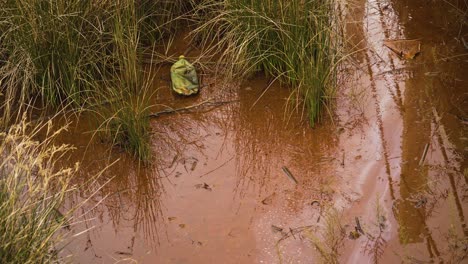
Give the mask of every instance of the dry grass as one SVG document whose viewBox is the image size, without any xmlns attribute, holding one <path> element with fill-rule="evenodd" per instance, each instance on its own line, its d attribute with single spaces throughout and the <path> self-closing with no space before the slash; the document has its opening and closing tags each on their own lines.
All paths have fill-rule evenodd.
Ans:
<svg viewBox="0 0 468 264">
<path fill-rule="evenodd" d="M 339 212 L 334 209 L 330 209 L 325 212 L 325 224 L 320 233 L 306 232 L 306 236 L 311 242 L 316 249 L 319 254 L 321 262 L 329 264 L 330 263 L 336 264 L 339 263 L 340 251 L 344 244 L 344 240 L 346 236 L 345 228 L 341 221 L 341 216 Z"/>
<path fill-rule="evenodd" d="M 71 223 L 71 214 L 75 208 L 63 208 L 64 201 L 77 189 L 71 182 L 72 177 L 79 168 L 79 164 L 72 168 L 63 168 L 58 165 L 58 161 L 74 147 L 67 145 L 53 145 L 53 139 L 67 127 L 55 129 L 51 123 L 39 125 L 32 127 L 23 120 L 17 125 L 11 127 L 8 133 L 0 133 L 0 155 L 2 159 L 0 163 L 0 263 L 49 263 L 58 258 L 57 254 L 60 249 L 55 246 L 66 238 L 66 229 Z M 43 130 L 47 131 L 45 138 L 39 142 L 34 139 Z"/>
</svg>

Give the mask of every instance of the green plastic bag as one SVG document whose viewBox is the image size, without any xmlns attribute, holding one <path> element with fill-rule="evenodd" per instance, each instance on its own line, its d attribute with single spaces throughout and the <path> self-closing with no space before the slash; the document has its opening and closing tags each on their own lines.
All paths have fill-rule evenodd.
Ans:
<svg viewBox="0 0 468 264">
<path fill-rule="evenodd" d="M 173 64 L 171 68 L 171 75 L 172 87 L 173 91 L 181 95 L 189 96 L 190 95 L 197 94 L 199 90 L 199 84 L 197 74 L 195 68 L 192 64 L 187 61 L 183 55 L 181 55 L 178 61 Z"/>
</svg>

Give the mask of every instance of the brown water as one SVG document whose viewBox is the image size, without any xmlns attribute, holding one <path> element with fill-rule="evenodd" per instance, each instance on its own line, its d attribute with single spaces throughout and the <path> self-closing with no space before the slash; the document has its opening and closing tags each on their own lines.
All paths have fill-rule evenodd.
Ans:
<svg viewBox="0 0 468 264">
<path fill-rule="evenodd" d="M 96 139 L 89 144 L 92 135 L 85 116 L 62 140 L 74 144 L 78 148 L 69 161 L 82 160 L 82 180 L 88 178 L 118 159 L 97 181 L 107 184 L 94 195 L 88 208 L 83 210 L 87 221 L 75 225 L 75 233 L 91 227 L 66 248 L 75 263 L 271 263 L 316 263 L 326 257 L 331 261 L 335 252 L 340 263 L 415 263 L 438 262 L 457 263 L 457 257 L 466 255 L 468 234 L 466 215 L 468 194 L 466 169 L 468 138 L 466 120 L 468 105 L 467 51 L 460 39 L 463 35 L 468 42 L 467 32 L 456 19 L 455 12 L 444 4 L 419 0 L 395 1 L 360 0 L 348 6 L 348 21 L 357 21 L 347 27 L 348 34 L 359 50 L 342 72 L 339 92 L 333 118 L 327 117 L 318 128 L 310 129 L 298 113 L 285 111 L 289 90 L 260 76 L 244 82 L 227 85 L 207 74 L 203 82 L 209 85 L 195 98 L 178 98 L 171 94 L 167 83 L 168 67 L 159 68 L 154 87 L 159 87 L 156 111 L 166 106 L 177 107 L 193 105 L 213 97 L 215 101 L 237 100 L 221 106 L 197 108 L 196 112 L 167 115 L 152 120 L 152 149 L 157 161 L 147 168 L 138 168 L 134 161 L 115 149 L 110 151 Z M 385 39 L 417 39 L 421 40 L 421 54 L 411 61 L 402 60 L 382 44 Z M 355 227 L 355 217 L 359 218 L 365 235 L 353 240 L 347 236 Z M 297 180 L 297 185 L 282 170 L 287 167 Z M 74 202 L 78 202 L 91 195 L 84 191 Z M 420 161 L 427 144 L 428 148 L 425 160 Z M 315 238 L 322 242 L 314 245 Z"/>
</svg>

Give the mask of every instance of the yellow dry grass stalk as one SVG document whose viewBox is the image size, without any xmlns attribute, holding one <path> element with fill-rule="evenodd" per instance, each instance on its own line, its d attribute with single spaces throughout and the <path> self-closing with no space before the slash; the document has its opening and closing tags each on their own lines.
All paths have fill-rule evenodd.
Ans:
<svg viewBox="0 0 468 264">
<path fill-rule="evenodd" d="M 317 251 L 321 262 L 329 264 L 330 263 L 335 264 L 339 263 L 340 251 L 344 245 L 344 241 L 346 234 L 344 227 L 341 221 L 341 215 L 335 208 L 329 208 L 325 213 L 325 221 L 324 225 L 319 232 L 313 232 L 311 231 L 305 232 L 305 235 L 313 245 Z"/>
<path fill-rule="evenodd" d="M 57 145 L 53 143 L 56 136 L 68 127 L 54 128 L 51 122 L 32 126 L 23 119 L 20 123 L 11 127 L 8 132 L 0 133 L 0 263 L 48 263 L 58 258 L 58 249 L 56 245 L 65 239 L 67 233 L 65 228 L 71 224 L 73 208 L 67 208 L 63 206 L 66 198 L 74 192 L 77 188 L 70 182 L 80 166 L 77 162 L 74 167 L 60 167 L 58 163 L 73 147 L 68 145 Z M 46 132 L 40 141 L 35 138 Z"/>
</svg>

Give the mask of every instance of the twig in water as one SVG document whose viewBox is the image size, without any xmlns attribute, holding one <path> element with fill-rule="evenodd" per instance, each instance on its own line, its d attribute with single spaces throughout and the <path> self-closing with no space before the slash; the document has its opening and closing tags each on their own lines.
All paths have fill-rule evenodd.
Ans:
<svg viewBox="0 0 468 264">
<path fill-rule="evenodd" d="M 205 176 L 219 169 L 224 166 L 232 160 L 234 159 L 234 156 L 232 157 L 228 160 L 222 164 L 215 168 L 199 176 L 200 178 Z"/>
<path fill-rule="evenodd" d="M 293 229 L 290 227 L 289 230 L 294 239 L 296 239 L 296 237 L 295 237 Z"/>
<path fill-rule="evenodd" d="M 293 237 L 295 238 L 294 234 L 300 234 L 305 231 L 309 230 L 314 226 L 312 225 L 307 225 L 309 226 L 305 226 L 294 228 L 289 228 L 289 231 L 291 232 L 284 232 L 282 228 L 281 227 L 281 231 L 283 235 L 276 243 L 275 246 L 279 260 L 279 263 L 281 264 L 284 262 L 283 261 L 281 253 L 279 246 L 281 242 L 287 239 L 292 236 Z"/>
<path fill-rule="evenodd" d="M 356 225 L 355 229 L 356 231 L 357 232 L 358 232 L 364 235 L 365 233 L 362 228 L 358 217 L 355 217 Z"/>
<path fill-rule="evenodd" d="M 423 165 L 428 151 L 429 143 L 426 143 L 425 147 L 424 148 L 423 153 L 419 162 L 419 166 L 422 166 Z"/>
<path fill-rule="evenodd" d="M 165 114 L 169 114 L 179 112 L 188 111 L 199 107 L 206 106 L 211 106 L 215 107 L 235 102 L 238 102 L 239 100 L 218 101 L 212 101 L 212 98 L 211 98 L 191 106 L 178 108 L 175 109 L 169 108 L 162 111 L 150 114 L 148 117 L 158 117 Z"/>
<path fill-rule="evenodd" d="M 284 167 L 283 165 L 282 169 L 284 172 L 288 177 L 289 178 L 296 184 L 298 184 L 298 181 L 296 179 L 285 165 Z"/>
</svg>

